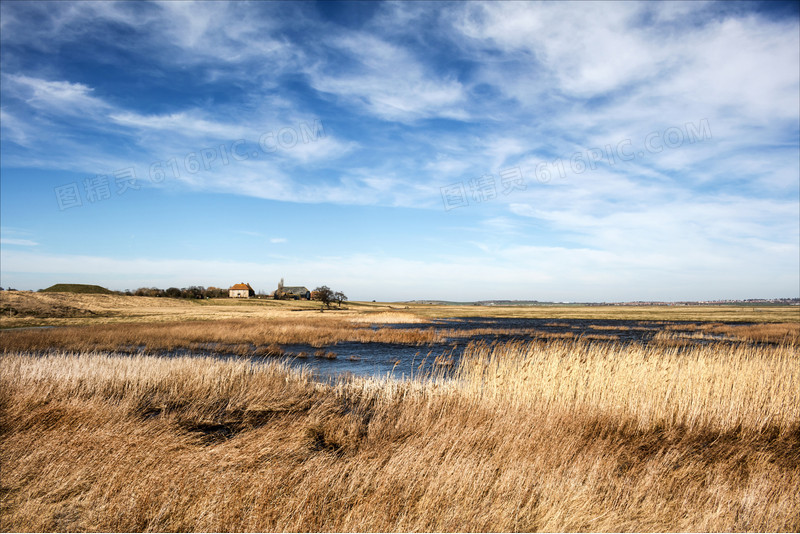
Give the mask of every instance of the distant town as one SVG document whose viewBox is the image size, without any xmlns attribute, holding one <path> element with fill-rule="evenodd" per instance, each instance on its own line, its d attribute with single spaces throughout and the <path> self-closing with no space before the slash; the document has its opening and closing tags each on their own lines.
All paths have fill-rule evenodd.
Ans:
<svg viewBox="0 0 800 534">
<path fill-rule="evenodd" d="M 438 304 L 445 305 L 454 304 L 484 306 L 561 306 L 565 305 L 596 306 L 686 306 L 709 305 L 800 305 L 800 298 L 772 298 L 768 299 L 744 299 L 738 300 L 734 299 L 691 301 L 634 301 L 612 302 L 541 301 L 533 300 L 488 300 L 469 302 L 462 302 L 435 300 L 420 300 L 408 301 L 412 303 L 434 305 Z"/>
</svg>

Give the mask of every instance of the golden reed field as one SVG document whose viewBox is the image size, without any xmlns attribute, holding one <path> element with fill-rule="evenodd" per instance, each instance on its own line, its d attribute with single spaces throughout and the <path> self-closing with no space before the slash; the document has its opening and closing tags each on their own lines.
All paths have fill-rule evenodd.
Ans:
<svg viewBox="0 0 800 534">
<path fill-rule="evenodd" d="M 391 329 L 365 329 L 349 315 L 295 313 L 296 317 L 228 318 L 216 321 L 138 325 L 133 323 L 0 333 L 0 464 L 2 468 L 0 530 L 15 531 L 800 531 L 800 354 L 793 323 L 729 330 L 739 325 L 697 323 L 696 332 L 739 336 L 737 341 L 686 345 L 665 327 L 662 340 L 646 346 L 574 338 L 470 345 L 447 377 L 433 373 L 411 381 L 350 377 L 331 384 L 316 382 L 310 374 L 275 361 L 134 355 L 119 352 L 126 344 L 151 345 L 153 350 L 213 341 L 233 343 L 225 333 L 237 328 L 255 345 L 285 342 L 278 336 L 377 341 Z M 421 322 L 397 343 L 418 343 L 438 334 Z M 753 343 L 760 334 L 770 342 Z"/>
</svg>

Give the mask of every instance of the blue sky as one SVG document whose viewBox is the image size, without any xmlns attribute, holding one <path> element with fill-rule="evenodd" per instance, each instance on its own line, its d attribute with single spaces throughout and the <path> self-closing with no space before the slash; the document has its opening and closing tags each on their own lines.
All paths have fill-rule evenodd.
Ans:
<svg viewBox="0 0 800 534">
<path fill-rule="evenodd" d="M 0 286 L 36 290 L 58 282 L 97 283 L 113 289 L 250 283 L 258 290 L 272 291 L 282 276 L 288 285 L 329 285 L 355 299 L 528 299 L 556 301 L 684 300 L 799 296 L 800 292 L 800 26 L 797 3 L 407 2 L 89 3 L 5 2 L 0 3 Z"/>
</svg>

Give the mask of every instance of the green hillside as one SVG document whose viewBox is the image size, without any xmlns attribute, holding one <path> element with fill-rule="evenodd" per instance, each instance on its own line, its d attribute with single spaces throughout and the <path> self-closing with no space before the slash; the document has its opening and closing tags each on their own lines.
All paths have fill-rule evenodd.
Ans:
<svg viewBox="0 0 800 534">
<path fill-rule="evenodd" d="M 72 293 L 95 294 L 113 294 L 113 292 L 101 286 L 84 284 L 56 284 L 40 291 L 45 292 L 67 292 Z"/>
</svg>

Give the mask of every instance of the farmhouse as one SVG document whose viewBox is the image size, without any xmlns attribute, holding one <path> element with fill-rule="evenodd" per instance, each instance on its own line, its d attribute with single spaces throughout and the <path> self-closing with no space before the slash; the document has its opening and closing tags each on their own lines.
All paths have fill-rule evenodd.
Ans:
<svg viewBox="0 0 800 534">
<path fill-rule="evenodd" d="M 284 298 L 299 300 L 310 300 L 311 292 L 304 286 L 283 286 L 283 292 Z"/>
<path fill-rule="evenodd" d="M 304 286 L 285 286 L 282 278 L 274 294 L 274 298 L 279 299 L 309 300 L 311 297 L 311 292 Z"/>
<path fill-rule="evenodd" d="M 229 288 L 229 298 L 246 298 L 255 296 L 255 292 L 249 283 L 242 282 L 234 285 Z"/>
</svg>

